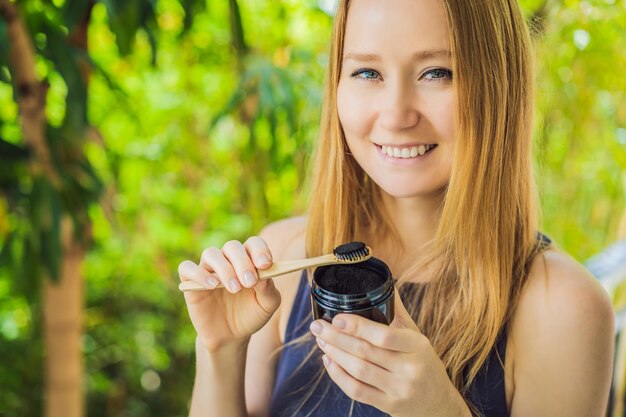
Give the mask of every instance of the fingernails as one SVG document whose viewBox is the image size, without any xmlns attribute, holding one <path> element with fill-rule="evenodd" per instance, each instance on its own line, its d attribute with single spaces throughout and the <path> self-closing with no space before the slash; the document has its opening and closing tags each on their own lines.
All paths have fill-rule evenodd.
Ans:
<svg viewBox="0 0 626 417">
<path fill-rule="evenodd" d="M 311 330 L 313 334 L 317 335 L 321 334 L 322 330 L 323 329 L 321 324 L 316 321 L 314 321 L 310 326 L 310 330 Z"/>
<path fill-rule="evenodd" d="M 257 259 L 257 264 L 258 266 L 262 266 L 266 265 L 270 263 L 270 259 L 265 255 L 260 255 Z"/>
<path fill-rule="evenodd" d="M 244 283 L 245 281 L 246 285 L 251 286 L 255 284 L 256 280 L 256 278 L 254 274 L 250 271 L 245 271 L 243 275 L 244 277 Z"/>
<path fill-rule="evenodd" d="M 331 360 L 327 355 L 323 355 L 322 358 L 323 362 L 326 367 L 330 366 L 331 362 Z"/>
<path fill-rule="evenodd" d="M 318 337 L 319 338 L 316 338 L 317 343 L 321 346 L 319 347 L 324 347 L 326 344 L 326 342 L 322 339 Z"/>
<path fill-rule="evenodd" d="M 217 287 L 219 283 L 218 282 L 215 278 L 208 278 L 207 277 L 206 282 L 208 286 L 208 287 L 212 289 Z"/>
<path fill-rule="evenodd" d="M 229 280 L 229 286 L 232 291 L 235 292 L 241 289 L 241 287 L 237 279 L 233 278 Z"/>
<path fill-rule="evenodd" d="M 332 325 L 336 328 L 341 329 L 345 329 L 346 325 L 346 323 L 344 319 L 340 318 L 335 318 L 334 320 L 333 318 Z"/>
</svg>

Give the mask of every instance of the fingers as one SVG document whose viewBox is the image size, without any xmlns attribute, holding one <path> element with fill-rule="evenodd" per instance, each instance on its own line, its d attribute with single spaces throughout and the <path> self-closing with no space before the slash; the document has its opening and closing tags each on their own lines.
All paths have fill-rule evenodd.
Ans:
<svg viewBox="0 0 626 417">
<path fill-rule="evenodd" d="M 246 249 L 239 241 L 232 240 L 223 245 L 222 252 L 225 257 L 230 263 L 235 272 L 239 284 L 244 287 L 249 288 L 253 287 L 258 282 L 258 275 L 255 267 Z"/>
<path fill-rule="evenodd" d="M 262 238 L 253 236 L 243 244 L 236 240 L 232 240 L 225 243 L 221 250 L 216 247 L 211 247 L 204 250 L 200 258 L 199 267 L 208 273 L 213 272 L 212 277 L 217 279 L 230 293 L 237 293 L 243 288 L 253 288 L 259 281 L 257 269 L 265 269 L 272 265 L 272 257 L 268 246 Z M 197 271 L 187 279 L 199 280 L 205 286 L 211 288 L 206 281 L 209 277 L 200 276 Z"/>
<path fill-rule="evenodd" d="M 188 281 L 193 281 L 207 288 L 211 289 L 216 288 L 219 284 L 219 278 L 213 274 L 210 274 L 206 269 L 202 268 L 191 261 L 185 260 L 178 266 L 179 277 L 181 282 Z"/>
<path fill-rule="evenodd" d="M 389 371 L 367 360 L 344 351 L 332 344 L 326 342 L 322 339 L 318 337 L 316 340 L 321 350 L 325 353 L 344 370 L 356 379 L 367 384 L 385 391 L 384 387 L 394 386 L 393 376 Z"/>
<path fill-rule="evenodd" d="M 257 236 L 252 236 L 246 240 L 243 245 L 245 248 L 249 256 L 253 261 L 257 269 L 265 269 L 269 268 L 272 264 L 272 260 L 273 258 L 270 250 L 265 241 L 261 238 Z"/>
<path fill-rule="evenodd" d="M 333 318 L 332 327 L 325 323 L 328 329 L 332 329 L 332 334 L 337 331 L 365 340 L 377 347 L 389 350 L 407 353 L 413 352 L 420 341 L 418 336 L 422 335 L 416 329 L 408 328 L 397 328 L 388 326 L 362 317 L 354 314 L 339 314 Z"/>
<path fill-rule="evenodd" d="M 379 389 L 362 382 L 353 377 L 327 355 L 323 356 L 324 365 L 330 377 L 346 395 L 355 400 L 360 402 L 372 405 L 373 399 L 384 397 L 385 393 Z"/>
<path fill-rule="evenodd" d="M 311 324 L 311 330 L 322 343 L 328 342 L 326 346 L 331 346 L 372 363 L 386 370 L 392 370 L 393 357 L 388 350 L 375 346 L 367 341 L 342 332 L 336 329 L 324 320 L 317 320 Z M 357 375 L 351 374 L 357 378 Z"/>
<path fill-rule="evenodd" d="M 210 247 L 203 251 L 200 259 L 199 266 L 209 271 L 214 271 L 216 275 L 222 284 L 229 292 L 234 293 L 238 292 L 242 287 L 232 266 L 228 260 L 226 259 L 221 250 L 215 247 Z"/>
</svg>

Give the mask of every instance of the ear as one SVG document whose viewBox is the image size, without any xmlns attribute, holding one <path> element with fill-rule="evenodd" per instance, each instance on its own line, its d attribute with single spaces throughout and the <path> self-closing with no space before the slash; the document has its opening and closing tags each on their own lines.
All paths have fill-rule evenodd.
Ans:
<svg viewBox="0 0 626 417">
<path fill-rule="evenodd" d="M 390 327 L 403 328 L 409 328 L 413 329 L 418 330 L 418 328 L 410 314 L 405 307 L 399 295 L 399 290 L 398 292 L 397 287 L 394 292 L 394 320 L 391 322 Z"/>
</svg>

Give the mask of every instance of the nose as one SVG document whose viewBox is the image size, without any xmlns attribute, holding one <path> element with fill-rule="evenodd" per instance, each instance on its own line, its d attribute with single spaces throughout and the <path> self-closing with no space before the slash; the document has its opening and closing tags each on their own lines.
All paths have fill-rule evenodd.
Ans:
<svg viewBox="0 0 626 417">
<path fill-rule="evenodd" d="M 388 85 L 381 103 L 382 106 L 379 113 L 379 122 L 382 127 L 388 130 L 403 130 L 415 126 L 418 122 L 420 118 L 419 112 L 413 102 L 412 91 L 411 87 L 407 86 L 400 82 L 398 82 L 393 85 Z"/>
</svg>

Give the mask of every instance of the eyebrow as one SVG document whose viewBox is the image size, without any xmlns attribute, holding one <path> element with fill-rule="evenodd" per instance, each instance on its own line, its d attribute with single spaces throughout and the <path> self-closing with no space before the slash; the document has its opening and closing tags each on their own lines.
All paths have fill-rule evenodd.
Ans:
<svg viewBox="0 0 626 417">
<path fill-rule="evenodd" d="M 441 56 L 450 57 L 452 53 L 448 50 L 443 49 L 441 50 L 429 50 L 417 52 L 413 55 L 414 61 L 419 61 L 437 57 Z M 364 62 L 375 62 L 381 60 L 380 56 L 375 54 L 363 53 L 348 53 L 343 56 L 343 61 L 352 60 Z"/>
</svg>

